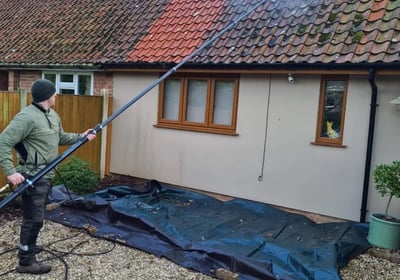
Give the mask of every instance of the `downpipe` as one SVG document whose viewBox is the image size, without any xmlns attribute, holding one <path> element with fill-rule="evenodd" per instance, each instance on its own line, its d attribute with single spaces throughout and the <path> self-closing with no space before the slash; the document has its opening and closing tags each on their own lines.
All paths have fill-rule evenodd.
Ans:
<svg viewBox="0 0 400 280">
<path fill-rule="evenodd" d="M 360 222 L 365 223 L 366 221 L 367 207 L 369 187 L 370 178 L 371 170 L 371 165 L 373 145 L 375 124 L 376 115 L 377 99 L 377 87 L 375 79 L 375 69 L 371 68 L 369 71 L 368 80 L 370 84 L 371 88 L 370 117 L 369 115 L 369 128 L 368 132 L 367 147 L 365 165 L 364 179 L 362 195 L 362 202 L 361 207 Z"/>
<path fill-rule="evenodd" d="M 115 112 L 108 118 L 91 130 L 90 134 L 96 134 L 102 130 L 106 126 L 151 90 L 168 77 L 177 71 L 177 70 L 201 51 L 216 40 L 227 31 L 232 28 L 254 11 L 267 1 L 263 0 L 258 3 L 252 8 L 245 12 L 234 21 L 229 24 L 222 29 L 211 38 L 198 47 L 197 49 L 187 56 L 180 62 L 159 78 L 153 82 L 137 95 Z M 2 200 L 0 202 L 0 210 L 24 192 L 28 187 L 33 187 L 34 183 L 54 168 L 76 150 L 88 141 L 87 137 L 84 136 L 41 170 L 35 175 L 30 178 L 26 178 L 24 182 L 19 185 L 16 189 Z"/>
</svg>

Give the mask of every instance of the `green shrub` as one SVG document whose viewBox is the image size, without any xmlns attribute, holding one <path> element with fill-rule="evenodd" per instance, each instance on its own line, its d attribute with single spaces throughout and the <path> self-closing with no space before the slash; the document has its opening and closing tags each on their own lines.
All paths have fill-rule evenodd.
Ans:
<svg viewBox="0 0 400 280">
<path fill-rule="evenodd" d="M 63 185 L 72 191 L 77 194 L 87 194 L 96 191 L 100 180 L 100 176 L 90 168 L 90 164 L 75 156 L 72 156 L 69 161 L 62 163 L 56 168 L 57 172 L 53 180 L 53 185 Z"/>
<path fill-rule="evenodd" d="M 376 190 L 380 193 L 382 197 L 385 196 L 389 196 L 388 201 L 386 206 L 385 215 L 388 216 L 388 212 L 391 201 L 393 197 L 400 198 L 400 161 L 396 160 L 391 163 L 377 165 L 373 173 L 373 177 L 375 185 Z"/>
</svg>

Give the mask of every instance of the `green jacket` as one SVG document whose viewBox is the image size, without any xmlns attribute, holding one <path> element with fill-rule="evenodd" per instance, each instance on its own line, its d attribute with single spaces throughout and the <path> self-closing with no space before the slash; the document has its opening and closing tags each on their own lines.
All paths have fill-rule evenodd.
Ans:
<svg viewBox="0 0 400 280">
<path fill-rule="evenodd" d="M 79 140 L 80 135 L 76 133 L 64 133 L 60 118 L 53 109 L 45 110 L 38 104 L 33 103 L 19 112 L 0 135 L 0 165 L 6 176 L 13 174 L 17 171 L 32 176 L 36 174 L 58 156 L 58 145 L 70 145 Z M 17 153 L 17 166 L 14 165 L 12 150 L 16 147 Z M 42 177 L 47 178 L 52 178 L 55 172 L 52 170 Z"/>
</svg>

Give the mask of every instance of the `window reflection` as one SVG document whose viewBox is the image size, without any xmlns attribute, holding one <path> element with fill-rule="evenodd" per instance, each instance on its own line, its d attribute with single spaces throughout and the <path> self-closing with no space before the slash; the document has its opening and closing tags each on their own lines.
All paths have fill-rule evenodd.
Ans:
<svg viewBox="0 0 400 280">
<path fill-rule="evenodd" d="M 334 139 L 340 138 L 341 134 L 342 112 L 342 108 L 345 85 L 345 81 L 325 81 L 325 94 L 324 101 L 323 116 L 321 126 L 321 137 L 329 138 Z"/>
</svg>

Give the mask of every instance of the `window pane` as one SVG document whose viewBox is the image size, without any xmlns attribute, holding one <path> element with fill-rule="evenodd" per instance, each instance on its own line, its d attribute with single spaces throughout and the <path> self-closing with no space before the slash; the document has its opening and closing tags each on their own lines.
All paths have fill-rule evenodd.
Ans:
<svg viewBox="0 0 400 280">
<path fill-rule="evenodd" d="M 215 86 L 214 104 L 214 108 L 213 123 L 223 125 L 231 125 L 232 115 L 233 104 L 234 90 L 234 83 L 231 81 L 216 81 Z"/>
<path fill-rule="evenodd" d="M 1 70 L 0 73 L 0 90 L 7 91 L 8 91 L 8 71 L 5 71 Z"/>
<path fill-rule="evenodd" d="M 56 84 L 56 74 L 52 74 L 46 73 L 44 75 L 44 79 L 45 79 L 49 80 L 55 84 Z"/>
<path fill-rule="evenodd" d="M 60 77 L 60 82 L 71 83 L 73 83 L 73 74 L 61 74 Z"/>
<path fill-rule="evenodd" d="M 73 95 L 74 94 L 74 90 L 72 89 L 60 89 L 60 94 L 72 94 Z"/>
<path fill-rule="evenodd" d="M 343 101 L 345 81 L 326 81 L 325 86 L 325 92 L 323 114 L 323 120 L 321 130 L 321 137 L 332 138 L 340 138 L 341 132 L 341 127 L 342 105 Z"/>
<path fill-rule="evenodd" d="M 78 78 L 78 94 L 81 95 L 90 95 L 91 93 L 91 76 L 89 75 L 79 75 Z"/>
<path fill-rule="evenodd" d="M 178 120 L 179 116 L 180 93 L 180 80 L 166 80 L 164 84 L 165 85 L 164 94 L 163 110 L 163 114 L 162 118 L 164 119 L 173 120 Z"/>
<path fill-rule="evenodd" d="M 199 122 L 204 123 L 205 121 L 206 98 L 207 94 L 207 80 L 188 80 L 188 88 L 187 97 L 188 95 L 187 105 L 186 120 L 192 122 Z"/>
</svg>

